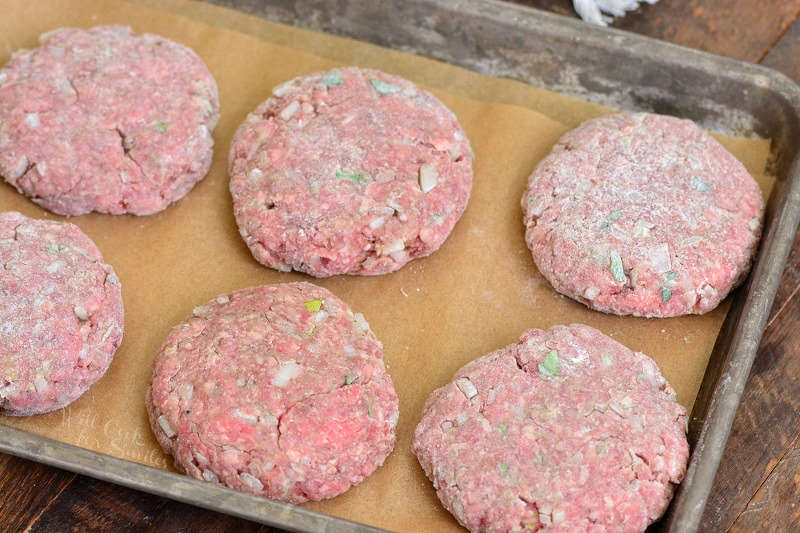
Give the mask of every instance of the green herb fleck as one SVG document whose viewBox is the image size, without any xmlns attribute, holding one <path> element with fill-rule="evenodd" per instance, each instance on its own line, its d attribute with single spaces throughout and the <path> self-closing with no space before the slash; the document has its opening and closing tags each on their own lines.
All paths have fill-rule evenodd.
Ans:
<svg viewBox="0 0 800 533">
<path fill-rule="evenodd" d="M 372 416 L 371 404 L 367 403 L 367 414 L 368 416 Z"/>
<path fill-rule="evenodd" d="M 671 299 L 672 293 L 672 288 L 666 286 L 661 288 L 661 298 L 662 302 L 667 302 Z"/>
<path fill-rule="evenodd" d="M 375 79 L 371 79 L 370 82 L 375 90 L 382 95 L 395 94 L 403 90 L 398 86 L 381 80 Z"/>
<path fill-rule="evenodd" d="M 509 469 L 507 465 L 504 463 L 500 463 L 499 462 L 498 467 L 503 475 L 507 475 Z"/>
<path fill-rule="evenodd" d="M 693 176 L 691 183 L 691 188 L 700 192 L 705 193 L 709 193 L 710 189 L 709 185 L 701 179 Z"/>
<path fill-rule="evenodd" d="M 498 426 L 498 430 L 502 433 L 505 434 L 507 429 L 507 425 L 505 422 L 501 422 Z"/>
<path fill-rule="evenodd" d="M 323 302 L 320 299 L 310 300 L 303 303 L 308 312 L 313 313 L 319 311 L 321 307 Z"/>
<path fill-rule="evenodd" d="M 552 378 L 560 375 L 560 362 L 557 350 L 553 350 L 546 354 L 544 361 L 538 365 L 538 368 L 541 373 L 546 376 Z"/>
<path fill-rule="evenodd" d="M 167 124 L 161 122 L 159 123 L 158 123 L 154 126 L 155 128 L 156 129 L 161 132 L 166 132 L 168 128 Z"/>
<path fill-rule="evenodd" d="M 675 279 L 677 275 L 677 273 L 673 271 L 669 271 L 668 273 L 667 271 L 666 278 L 665 276 L 666 281 L 671 281 Z"/>
<path fill-rule="evenodd" d="M 640 372 L 636 374 L 636 377 L 639 379 L 644 379 L 646 378 L 646 374 L 644 372 Z"/>
<path fill-rule="evenodd" d="M 535 531 L 536 529 L 537 531 L 537 526 L 533 524 L 527 523 L 525 523 L 524 527 L 529 530 Z"/>
<path fill-rule="evenodd" d="M 307 331 L 302 334 L 307 337 L 311 337 L 313 334 L 315 330 L 315 327 L 313 327 Z"/>
<path fill-rule="evenodd" d="M 328 87 L 333 86 L 338 86 L 343 84 L 342 78 L 339 72 L 335 70 L 329 72 L 322 77 L 321 82 L 324 86 Z"/>
<path fill-rule="evenodd" d="M 110 284 L 115 285 L 119 284 L 118 283 L 118 281 L 115 276 L 111 275 L 109 275 L 107 276 L 107 280 Z"/>
<path fill-rule="evenodd" d="M 336 177 L 343 179 L 348 179 L 356 183 L 360 183 L 362 179 L 363 175 L 362 173 L 351 173 L 340 171 L 336 171 Z"/>
<path fill-rule="evenodd" d="M 57 253 L 58 251 L 58 247 L 52 244 L 48 244 L 46 249 L 52 253 Z"/>
<path fill-rule="evenodd" d="M 596 453 L 599 455 L 605 455 L 607 452 L 607 448 L 605 443 L 598 443 L 596 446 Z"/>
<path fill-rule="evenodd" d="M 355 378 L 352 374 L 349 374 L 345 375 L 345 385 L 349 385 L 353 383 L 355 379 Z"/>
<path fill-rule="evenodd" d="M 623 211 L 618 209 L 611 212 L 608 216 L 606 220 L 600 225 L 600 230 L 605 229 L 609 227 L 611 223 L 620 219 L 623 215 Z"/>
<path fill-rule="evenodd" d="M 609 269 L 614 279 L 620 282 L 625 282 L 626 279 L 622 262 L 620 255 L 615 251 L 610 254 L 610 265 Z"/>
</svg>

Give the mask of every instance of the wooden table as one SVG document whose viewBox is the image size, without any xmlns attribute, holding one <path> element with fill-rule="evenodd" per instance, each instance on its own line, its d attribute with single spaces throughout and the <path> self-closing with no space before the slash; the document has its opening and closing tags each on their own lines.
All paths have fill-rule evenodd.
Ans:
<svg viewBox="0 0 800 533">
<path fill-rule="evenodd" d="M 800 531 L 800 342 L 800 238 L 794 246 L 719 470 L 700 531 Z M 55 531 L 97 529 L 107 530 L 138 529 L 197 531 L 270 531 L 265 527 L 5 455 L 0 455 L 0 530 Z M 800 83 L 800 0 L 663 0 L 658 5 L 648 5 L 615 23 L 616 27 L 687 46 L 775 68 Z M 574 17 L 569 0 L 512 0 L 518 3 Z"/>
</svg>

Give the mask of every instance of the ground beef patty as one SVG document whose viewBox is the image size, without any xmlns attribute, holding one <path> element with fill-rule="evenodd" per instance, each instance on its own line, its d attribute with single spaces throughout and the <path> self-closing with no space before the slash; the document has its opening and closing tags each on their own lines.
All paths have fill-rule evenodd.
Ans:
<svg viewBox="0 0 800 533">
<path fill-rule="evenodd" d="M 466 528 L 476 532 L 535 531 L 641 531 L 662 515 L 685 472 L 689 449 L 685 435 L 686 414 L 651 358 L 632 351 L 591 327 L 580 324 L 525 331 L 519 342 L 475 360 L 458 371 L 451 383 L 435 391 L 428 400 L 414 437 L 413 449 L 444 505 Z"/>
<path fill-rule="evenodd" d="M 177 466 L 193 477 L 276 500 L 294 503 L 334 497 L 361 481 L 381 465 L 394 446 L 399 403 L 390 377 L 385 371 L 380 344 L 361 315 L 325 289 L 305 282 L 249 288 L 219 297 L 196 310 L 188 320 L 173 329 L 155 359 L 147 403 L 152 428 L 163 449 L 173 455 Z"/>
<path fill-rule="evenodd" d="M 107 213 L 147 215 L 158 211 L 184 196 L 207 173 L 212 157 L 212 132 L 218 117 L 218 95 L 215 81 L 200 58 L 188 48 L 153 34 L 134 35 L 130 28 L 119 26 L 99 26 L 88 29 L 61 29 L 42 35 L 40 48 L 17 52 L 0 73 L 0 176 L 33 201 L 60 215 L 78 215 L 92 211 Z"/>
<path fill-rule="evenodd" d="M 377 275 L 397 270 L 412 259 L 429 255 L 441 246 L 466 207 L 472 184 L 472 162 L 469 142 L 453 114 L 439 100 L 406 80 L 377 71 L 347 67 L 294 79 L 274 89 L 273 95 L 251 113 L 237 131 L 230 150 L 230 185 L 236 218 L 243 238 L 258 261 L 277 270 L 297 270 L 320 277 L 342 274 Z"/>
<path fill-rule="evenodd" d="M 660 317 L 709 312 L 746 276 L 760 235 L 763 201 L 758 185 L 739 162 L 715 140 L 690 121 L 651 114 L 613 114 L 588 121 L 562 137 L 552 151 L 533 171 L 522 199 L 527 242 L 539 270 L 558 291 L 600 311 L 624 315 Z"/>
<path fill-rule="evenodd" d="M 0 213 L 0 338 L 0 412 L 7 415 L 30 415 L 56 410 L 74 401 L 105 373 L 123 337 L 123 306 L 120 283 L 112 267 L 104 263 L 101 254 L 93 242 L 77 227 L 68 223 L 31 219 L 15 212 Z"/>
</svg>

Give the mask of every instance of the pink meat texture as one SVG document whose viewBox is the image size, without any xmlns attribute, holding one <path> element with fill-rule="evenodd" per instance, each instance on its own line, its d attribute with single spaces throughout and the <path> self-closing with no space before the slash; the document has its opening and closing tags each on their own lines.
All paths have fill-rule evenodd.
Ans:
<svg viewBox="0 0 800 533">
<path fill-rule="evenodd" d="M 411 260 L 431 254 L 442 245 L 466 207 L 472 184 L 472 162 L 470 144 L 452 112 L 433 96 L 401 78 L 373 70 L 348 67 L 297 78 L 275 88 L 272 95 L 247 117 L 234 137 L 229 156 L 230 186 L 239 230 L 257 261 L 281 271 L 297 270 L 319 277 L 341 274 L 377 275 L 397 270 Z"/>
<path fill-rule="evenodd" d="M 473 361 L 458 371 L 451 383 L 435 391 L 427 401 L 413 440 L 413 449 L 442 502 L 463 526 L 474 532 L 543 531 L 563 532 L 586 531 L 640 532 L 662 515 L 685 472 L 689 451 L 685 433 L 687 415 L 653 361 L 642 353 L 636 353 L 587 325 L 575 325 L 525 331 L 518 342 Z"/>
<path fill-rule="evenodd" d="M 201 59 L 190 49 L 153 34 L 135 35 L 130 28 L 119 26 L 98 26 L 88 29 L 60 29 L 40 36 L 40 48 L 16 52 L 10 62 L 0 71 L 0 175 L 17 190 L 45 208 L 62 215 L 78 215 L 90 212 L 147 215 L 161 210 L 182 197 L 207 173 L 211 162 L 213 142 L 211 132 L 215 126 L 219 108 L 216 83 Z"/>
<path fill-rule="evenodd" d="M 728 151 L 691 121 L 647 113 L 629 114 L 620 113 L 592 119 L 564 135 L 531 174 L 522 202 L 527 243 L 538 269 L 557 291 L 600 311 L 622 315 L 662 317 L 705 313 L 715 308 L 746 276 L 759 241 L 764 203 L 757 183 Z"/>
<path fill-rule="evenodd" d="M 31 219 L 15 212 L 0 213 L 0 338 L 0 412 L 6 415 L 33 415 L 59 409 L 75 400 L 104 375 L 123 337 L 123 306 L 120 283 L 112 267 L 105 263 L 95 244 L 77 227 L 68 223 Z"/>
<path fill-rule="evenodd" d="M 218 298 L 194 310 L 192 317 L 172 330 L 155 359 L 147 403 L 152 428 L 163 449 L 174 457 L 175 465 L 193 477 L 275 500 L 293 503 L 331 498 L 359 483 L 381 465 L 394 446 L 399 403 L 390 377 L 385 371 L 380 344 L 361 315 L 353 313 L 345 303 L 326 290 L 305 282 L 248 288 Z"/>
</svg>

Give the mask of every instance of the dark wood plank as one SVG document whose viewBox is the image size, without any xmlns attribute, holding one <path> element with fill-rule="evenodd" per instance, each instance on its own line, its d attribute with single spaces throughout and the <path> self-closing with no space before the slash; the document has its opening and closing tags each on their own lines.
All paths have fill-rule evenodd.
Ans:
<svg viewBox="0 0 800 533">
<path fill-rule="evenodd" d="M 67 530 L 94 531 L 183 531 L 212 532 L 235 531 L 244 533 L 270 530 L 251 522 L 212 512 L 82 476 L 76 476 L 74 481 L 28 526 L 31 533 L 44 533 Z"/>
<path fill-rule="evenodd" d="M 797 378 L 800 374 L 800 362 L 792 354 L 800 352 L 800 312 L 800 241 L 796 243 L 786 270 L 767 331 L 739 411 L 705 519 L 703 530 L 722 530 L 733 524 L 736 531 L 774 530 L 779 531 L 798 530 L 800 521 L 796 475 L 800 468 L 800 399 Z M 270 531 L 258 525 L 0 454 L 0 522 L 2 529 L 42 531 L 65 530 L 242 531 Z M 766 56 L 764 63 L 800 80 L 800 25 L 789 26 L 800 11 L 800 0 L 663 0 L 655 5 L 648 5 L 615 22 L 614 26 L 668 41 L 754 62 Z M 511 0 L 527 5 L 574 17 L 569 0 Z"/>
<path fill-rule="evenodd" d="M 626 17 L 615 20 L 614 27 L 646 35 L 689 47 L 753 62 L 761 60 L 800 13 L 800 0 L 715 0 L 711 2 L 704 0 L 662 0 L 656 4 L 645 4 L 636 11 L 629 12 Z M 573 16 L 570 0 L 511 0 L 517 3 Z"/>
<path fill-rule="evenodd" d="M 2 497 L 0 501 L 0 523 L 3 530 L 8 531 L 20 531 L 24 530 L 41 515 L 46 513 L 48 508 L 73 481 L 76 476 L 74 474 L 14 457 L 0 454 L 0 493 Z"/>
<path fill-rule="evenodd" d="M 738 517 L 731 530 L 735 533 L 747 533 L 755 531 L 769 531 L 782 532 L 797 531 L 800 523 L 800 469 L 800 438 L 793 444 L 755 495 L 745 511 Z"/>
<path fill-rule="evenodd" d="M 782 489 L 765 494 L 758 487 L 783 487 L 795 483 L 797 460 L 788 452 L 800 433 L 800 330 L 800 237 L 795 242 L 778 291 L 771 315 L 726 448 L 704 516 L 704 528 L 725 530 L 734 524 L 751 526 L 766 516 L 772 516 L 775 524 L 795 523 L 795 530 L 800 528 L 795 508 L 798 501 L 797 495 Z M 768 53 L 761 64 L 777 69 L 796 81 L 800 81 L 800 64 L 796 60 L 800 51 L 800 21 L 795 21 Z"/>
<path fill-rule="evenodd" d="M 749 503 L 753 495 L 785 453 L 786 449 L 800 432 L 800 382 L 796 378 L 800 373 L 800 358 L 794 356 L 800 351 L 800 294 L 795 294 L 778 317 L 766 330 L 740 405 L 715 481 L 704 515 L 701 530 L 706 531 L 727 530 Z"/>
</svg>

